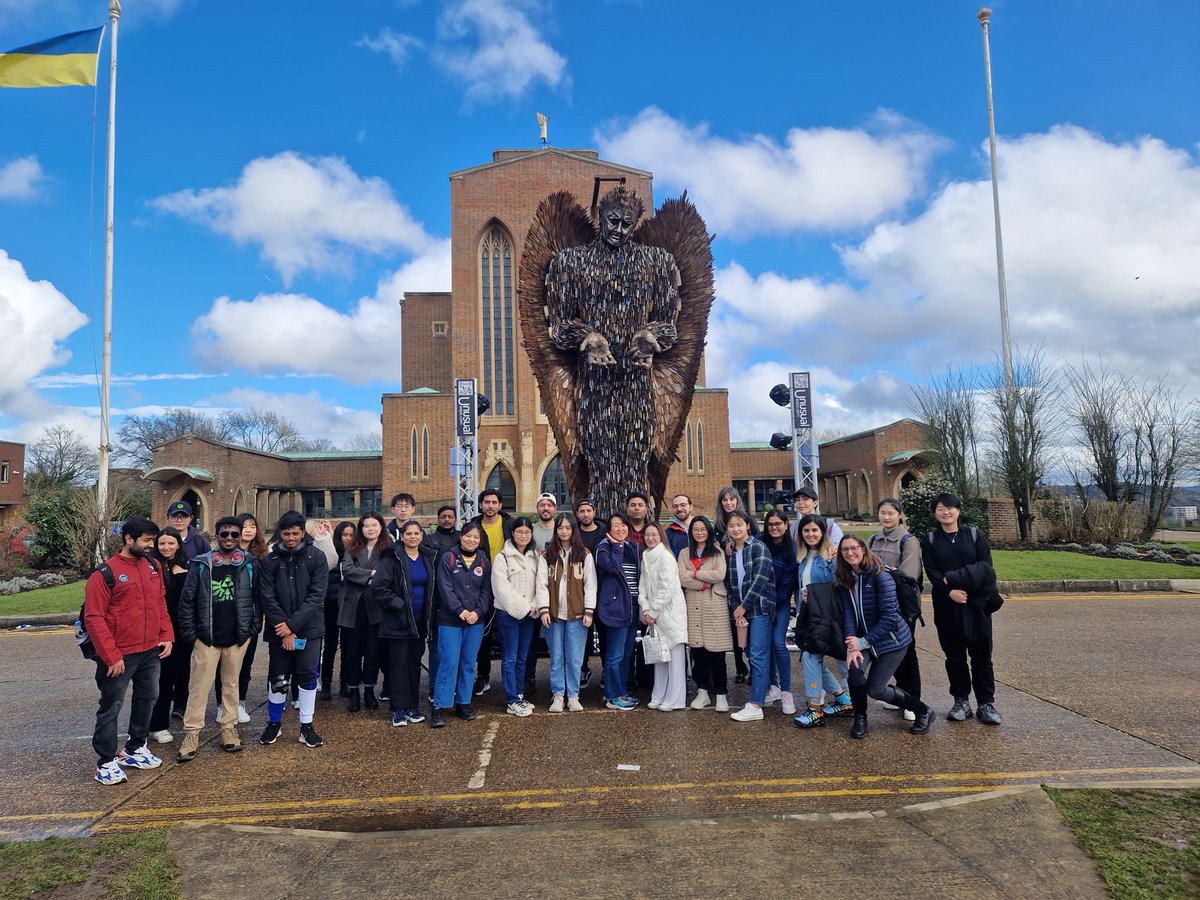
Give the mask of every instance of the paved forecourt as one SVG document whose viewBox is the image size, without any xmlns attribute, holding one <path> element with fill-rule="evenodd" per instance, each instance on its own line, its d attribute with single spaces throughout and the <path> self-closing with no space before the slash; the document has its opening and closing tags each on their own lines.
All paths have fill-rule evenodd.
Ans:
<svg viewBox="0 0 1200 900">
<path fill-rule="evenodd" d="M 96 699 L 94 681 L 66 629 L 0 633 L 7 766 L 0 778 L 0 837 L 115 831 L 189 823 L 261 825 L 345 831 L 421 829 L 466 826 L 695 818 L 879 810 L 1028 784 L 1200 780 L 1200 663 L 1192 650 L 1200 639 L 1200 597 L 1193 595 L 1128 595 L 1011 599 L 996 617 L 998 705 L 1006 720 L 1001 728 L 945 722 L 946 678 L 933 627 L 918 630 L 925 694 L 940 714 L 928 736 L 910 736 L 898 714 L 872 704 L 870 736 L 862 742 L 848 739 L 848 719 L 802 733 L 774 705 L 763 722 L 740 724 L 710 710 L 664 713 L 603 711 L 597 678 L 583 693 L 585 713 L 547 716 L 546 660 L 539 663 L 538 713 L 524 720 L 505 715 L 494 662 L 492 691 L 478 701 L 479 720 L 435 730 L 423 725 L 392 729 L 383 711 L 347 714 L 339 702 L 318 704 L 316 724 L 327 745 L 312 751 L 296 743 L 296 713 L 288 709 L 281 740 L 268 748 L 255 743 L 265 718 L 260 704 L 242 732 L 246 751 L 228 756 L 210 741 L 185 767 L 174 763 L 175 745 L 156 745 L 166 761 L 160 770 L 131 772 L 129 784 L 105 788 L 93 782 L 90 740 Z M 259 665 L 250 703 L 261 704 L 265 667 Z M 745 700 L 745 686 L 732 686 L 734 706 Z"/>
</svg>

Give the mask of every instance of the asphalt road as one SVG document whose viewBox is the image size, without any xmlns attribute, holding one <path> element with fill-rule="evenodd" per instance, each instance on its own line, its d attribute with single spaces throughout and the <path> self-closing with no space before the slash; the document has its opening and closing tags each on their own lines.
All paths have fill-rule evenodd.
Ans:
<svg viewBox="0 0 1200 900">
<path fill-rule="evenodd" d="M 174 745 L 159 745 L 166 761 L 158 771 L 131 771 L 129 784 L 105 788 L 94 782 L 90 739 L 97 696 L 90 666 L 80 658 L 68 629 L 0 632 L 0 670 L 6 763 L 0 775 L 0 837 L 115 831 L 176 824 L 245 824 L 355 832 L 495 825 L 605 822 L 624 825 L 644 820 L 888 810 L 911 804 L 1030 784 L 1189 779 L 1200 777 L 1200 596 L 1129 594 L 1114 596 L 1013 598 L 996 617 L 997 704 L 1006 719 L 1001 728 L 943 720 L 950 701 L 933 627 L 918 630 L 926 697 L 940 712 L 931 734 L 910 736 L 898 714 L 873 706 L 868 740 L 848 740 L 848 719 L 802 733 L 775 706 L 761 723 L 737 723 L 715 712 L 604 711 L 597 679 L 583 694 L 585 713 L 547 715 L 546 661 L 540 661 L 538 711 L 526 720 L 506 716 L 498 687 L 478 701 L 479 719 L 434 730 L 422 725 L 391 729 L 385 711 L 348 714 L 338 701 L 318 704 L 316 724 L 327 745 L 311 751 L 296 742 L 296 713 L 288 709 L 280 742 L 266 748 L 255 743 L 262 726 L 266 654 L 260 654 L 251 696 L 253 722 L 242 728 L 245 752 L 225 755 L 211 740 L 186 767 L 174 763 Z M 739 706 L 746 688 L 736 685 L 730 700 Z"/>
</svg>

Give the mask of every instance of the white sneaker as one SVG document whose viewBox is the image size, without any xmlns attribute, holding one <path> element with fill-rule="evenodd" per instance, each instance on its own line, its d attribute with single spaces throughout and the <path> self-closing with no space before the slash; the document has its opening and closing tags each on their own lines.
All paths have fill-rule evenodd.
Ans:
<svg viewBox="0 0 1200 900">
<path fill-rule="evenodd" d="M 885 702 L 881 702 L 882 708 L 890 710 L 896 710 L 900 708 L 895 705 Z"/>
<path fill-rule="evenodd" d="M 106 763 L 97 766 L 95 774 L 95 780 L 104 785 L 113 785 L 128 781 L 127 777 L 116 758 Z"/>
<path fill-rule="evenodd" d="M 569 697 L 567 701 L 567 709 L 572 712 L 581 712 L 585 709 L 577 697 Z"/>
<path fill-rule="evenodd" d="M 767 706 L 781 699 L 782 693 L 778 686 L 771 684 L 769 688 L 762 705 Z"/>
<path fill-rule="evenodd" d="M 647 703 L 647 708 L 652 710 L 656 710 L 660 708 L 661 704 L 657 701 L 652 700 Z"/>
<path fill-rule="evenodd" d="M 532 709 L 527 705 L 520 702 L 515 702 L 507 705 L 506 710 L 508 714 L 520 717 L 529 717 L 532 713 Z"/>
<path fill-rule="evenodd" d="M 763 712 L 761 707 L 748 703 L 741 709 L 731 714 L 731 718 L 736 721 L 754 721 L 763 719 Z"/>
<path fill-rule="evenodd" d="M 151 740 L 157 743 L 172 743 L 174 738 L 172 734 L 169 730 L 163 730 L 151 732 L 149 736 Z"/>
<path fill-rule="evenodd" d="M 791 692 L 781 692 L 781 710 L 784 715 L 795 715 L 796 708 L 793 696 Z"/>
<path fill-rule="evenodd" d="M 548 711 L 552 713 L 560 713 L 564 711 L 564 699 L 562 694 L 555 694 L 549 707 Z"/>
<path fill-rule="evenodd" d="M 300 702 L 298 698 L 291 701 L 291 707 L 295 710 L 299 710 L 300 706 Z"/>
<path fill-rule="evenodd" d="M 912 722 L 916 720 L 916 714 L 914 711 L 905 709 L 903 712 L 903 716 L 904 720 Z"/>
<path fill-rule="evenodd" d="M 692 709 L 698 710 L 703 709 L 712 704 L 707 690 L 699 689 L 695 698 L 690 705 Z"/>
<path fill-rule="evenodd" d="M 250 722 L 251 718 L 246 709 L 245 703 L 239 703 L 238 706 L 237 720 L 239 724 L 245 724 Z"/>
<path fill-rule="evenodd" d="M 726 694 L 717 694 L 715 700 L 715 712 L 724 713 L 729 711 L 728 699 Z"/>
<path fill-rule="evenodd" d="M 147 744 L 143 745 L 131 753 L 123 751 L 119 752 L 116 760 L 120 766 L 149 769 L 160 767 L 163 761 L 148 750 Z"/>
</svg>

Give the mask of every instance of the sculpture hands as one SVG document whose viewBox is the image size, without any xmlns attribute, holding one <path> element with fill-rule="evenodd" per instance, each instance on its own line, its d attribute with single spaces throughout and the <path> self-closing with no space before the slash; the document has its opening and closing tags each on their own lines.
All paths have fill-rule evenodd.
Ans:
<svg viewBox="0 0 1200 900">
<path fill-rule="evenodd" d="M 586 353 L 588 364 L 602 366 L 614 365 L 616 361 L 612 354 L 610 346 L 606 338 L 596 332 L 592 332 L 584 340 L 580 346 L 580 352 Z"/>
<path fill-rule="evenodd" d="M 653 354 L 662 352 L 663 348 L 655 336 L 649 328 L 644 328 L 634 334 L 631 341 L 632 357 L 635 365 L 646 368 L 650 368 L 653 361 Z"/>
</svg>

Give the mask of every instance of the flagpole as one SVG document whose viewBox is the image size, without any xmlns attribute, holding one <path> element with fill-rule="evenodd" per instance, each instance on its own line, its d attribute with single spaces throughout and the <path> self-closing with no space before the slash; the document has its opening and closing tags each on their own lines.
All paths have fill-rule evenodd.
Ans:
<svg viewBox="0 0 1200 900">
<path fill-rule="evenodd" d="M 107 143 L 105 241 L 102 365 L 100 408 L 101 434 L 97 488 L 97 497 L 102 535 L 107 529 L 109 481 L 109 463 L 111 451 L 109 414 L 111 383 L 112 303 L 114 248 L 115 117 L 116 113 L 117 37 L 121 6 L 119 0 L 110 0 L 111 49 L 109 109 Z"/>
</svg>

